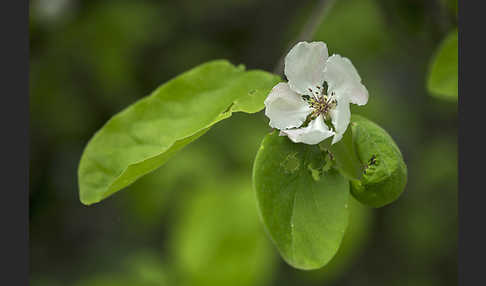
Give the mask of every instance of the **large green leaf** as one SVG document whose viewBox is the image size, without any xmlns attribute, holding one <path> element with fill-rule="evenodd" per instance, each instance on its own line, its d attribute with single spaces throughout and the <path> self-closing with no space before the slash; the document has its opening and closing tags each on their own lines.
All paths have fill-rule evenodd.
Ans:
<svg viewBox="0 0 486 286">
<path fill-rule="evenodd" d="M 324 267 L 316 271 L 299 273 L 299 279 L 303 282 L 309 281 L 314 283 L 301 283 L 305 285 L 309 284 L 314 285 L 336 285 L 337 280 L 348 275 L 349 271 L 362 253 L 366 250 L 366 246 L 373 234 L 373 210 L 360 203 L 349 194 L 349 223 L 338 251 L 332 260 Z"/>
<path fill-rule="evenodd" d="M 301 269 L 317 269 L 328 263 L 337 251 L 341 242 L 348 223 L 348 213 L 349 183 L 337 170 L 325 168 L 326 154 L 316 146 L 292 143 L 287 137 L 279 136 L 275 131 L 265 137 L 255 159 L 253 173 L 253 181 L 256 192 L 259 208 L 264 225 L 283 258 L 288 263 L 294 267 Z"/>
<path fill-rule="evenodd" d="M 352 115 L 351 124 L 353 139 L 359 158 L 365 165 L 361 180 L 351 180 L 351 193 L 360 202 L 373 207 L 380 207 L 395 201 L 401 194 L 405 187 L 407 179 L 407 169 L 402 157 L 400 150 L 391 137 L 386 131 L 376 124 L 365 118 L 357 115 Z"/>
<path fill-rule="evenodd" d="M 453 29 L 440 45 L 432 61 L 427 83 L 428 90 L 434 95 L 449 100 L 457 101 L 458 93 L 458 33 L 457 29 Z"/>
<path fill-rule="evenodd" d="M 113 117 L 96 133 L 86 146 L 80 162 L 78 171 L 80 198 L 81 202 L 87 205 L 98 202 L 132 183 L 142 176 L 161 166 L 177 151 L 203 134 L 214 124 L 230 116 L 233 111 L 241 111 L 251 113 L 261 110 L 264 106 L 263 102 L 272 87 L 281 80 L 278 76 L 260 70 L 245 71 L 243 66 L 236 67 L 223 59 L 206 63 L 192 69 L 162 85 L 149 96 L 138 101 Z"/>
</svg>

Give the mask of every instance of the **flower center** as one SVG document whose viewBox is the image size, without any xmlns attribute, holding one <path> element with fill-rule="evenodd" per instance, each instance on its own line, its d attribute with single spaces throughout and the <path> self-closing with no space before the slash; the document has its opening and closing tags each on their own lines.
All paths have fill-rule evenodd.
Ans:
<svg viewBox="0 0 486 286">
<path fill-rule="evenodd" d="M 325 120 L 327 120 L 330 118 L 329 113 L 330 110 L 336 107 L 337 103 L 336 99 L 334 97 L 334 93 L 328 94 L 327 86 L 326 82 L 322 87 L 320 86 L 316 86 L 317 90 L 312 90 L 314 89 L 309 88 L 310 95 L 303 95 L 302 97 L 310 106 L 313 110 L 310 116 L 311 120 L 318 117 L 319 115 L 323 115 Z"/>
<path fill-rule="evenodd" d="M 325 95 L 323 96 L 319 96 L 310 98 L 309 101 L 310 107 L 314 109 L 312 113 L 313 117 L 318 117 L 319 115 L 323 115 L 327 119 L 329 111 L 334 108 L 337 104 L 336 100 L 331 96 Z"/>
<path fill-rule="evenodd" d="M 329 111 L 334 108 L 337 104 L 337 102 L 332 96 L 324 95 L 323 96 L 319 96 L 310 98 L 308 102 L 309 102 L 311 108 L 313 108 L 312 117 L 315 118 L 319 116 L 319 115 L 323 115 L 325 119 L 329 119 Z"/>
</svg>

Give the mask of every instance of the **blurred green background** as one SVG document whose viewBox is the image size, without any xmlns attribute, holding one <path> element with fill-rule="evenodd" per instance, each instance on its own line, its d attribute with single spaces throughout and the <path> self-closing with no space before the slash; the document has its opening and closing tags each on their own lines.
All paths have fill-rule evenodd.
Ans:
<svg viewBox="0 0 486 286">
<path fill-rule="evenodd" d="M 352 59 L 370 93 L 369 104 L 352 110 L 375 121 L 389 132 L 402 150 L 410 174 L 406 190 L 398 201 L 381 209 L 370 209 L 353 201 L 350 224 L 341 249 L 328 266 L 316 271 L 298 271 L 285 264 L 265 234 L 257 212 L 255 196 L 251 186 L 251 167 L 261 139 L 271 129 L 263 112 L 254 115 L 238 114 L 216 125 L 204 136 L 184 149 L 158 170 L 101 203 L 86 208 L 78 201 L 77 167 L 83 148 L 91 136 L 114 114 L 185 70 L 211 59 L 226 58 L 235 64 L 272 71 L 279 59 L 293 43 L 319 1 L 198 0 L 156 1 L 30 0 L 30 269 L 32 285 L 54 285 L 98 286 L 105 285 L 235 285 L 247 286 L 270 285 L 428 285 L 457 285 L 457 103 L 430 96 L 425 87 L 429 62 L 442 38 L 457 25 L 456 1 L 386 0 L 337 0 L 319 26 L 313 39 L 327 42 L 331 53 L 337 53 Z"/>
</svg>

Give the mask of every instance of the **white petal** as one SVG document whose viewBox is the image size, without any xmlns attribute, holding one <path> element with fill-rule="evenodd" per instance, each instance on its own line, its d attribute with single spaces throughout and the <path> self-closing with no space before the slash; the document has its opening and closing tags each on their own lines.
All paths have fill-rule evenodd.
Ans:
<svg viewBox="0 0 486 286">
<path fill-rule="evenodd" d="M 334 135 L 334 132 L 330 130 L 323 120 L 322 116 L 320 116 L 315 119 L 311 121 L 307 127 L 295 129 L 280 131 L 289 137 L 289 139 L 295 143 L 303 143 L 311 145 L 314 145 L 319 143 L 331 136 Z"/>
<path fill-rule="evenodd" d="M 328 85 L 329 93 L 334 92 L 338 101 L 343 98 L 354 104 L 363 105 L 367 103 L 368 99 L 368 92 L 365 86 L 361 82 L 361 78 L 353 65 L 349 59 L 336 54 L 334 54 L 327 60 L 324 72 L 325 79 Z"/>
<path fill-rule="evenodd" d="M 270 93 L 264 102 L 265 106 L 265 114 L 270 120 L 269 124 L 272 128 L 283 129 L 298 127 L 302 125 L 308 115 L 312 110 L 307 102 L 303 100 L 301 96 L 290 89 L 289 84 L 281 82 L 274 86 Z"/>
<path fill-rule="evenodd" d="M 309 88 L 314 91 L 321 92 L 317 87 L 322 85 L 324 80 L 324 69 L 328 56 L 328 52 L 326 44 L 322 42 L 299 42 L 290 50 L 285 59 L 285 74 L 289 82 L 290 87 L 299 94 L 310 94 Z"/>
<path fill-rule="evenodd" d="M 334 109 L 330 110 L 330 114 L 332 123 L 335 129 L 336 133 L 333 138 L 332 144 L 336 143 L 336 142 L 340 141 L 347 128 L 349 124 L 351 115 L 350 110 L 349 102 L 344 100 L 340 100 Z"/>
</svg>

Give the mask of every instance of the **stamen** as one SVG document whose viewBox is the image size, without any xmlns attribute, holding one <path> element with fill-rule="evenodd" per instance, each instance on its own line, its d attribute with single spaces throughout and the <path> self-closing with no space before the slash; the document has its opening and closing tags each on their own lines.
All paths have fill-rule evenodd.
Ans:
<svg viewBox="0 0 486 286">
<path fill-rule="evenodd" d="M 320 115 L 324 115 L 325 118 L 328 118 L 329 114 L 329 111 L 334 108 L 335 108 L 336 104 L 337 103 L 335 98 L 331 96 L 331 95 L 335 94 L 333 93 L 329 96 L 325 94 L 321 96 L 318 96 L 318 92 L 315 92 L 317 96 L 313 95 L 312 93 L 310 99 L 308 102 L 310 106 L 313 110 L 310 117 L 314 118 L 318 117 Z"/>
</svg>

